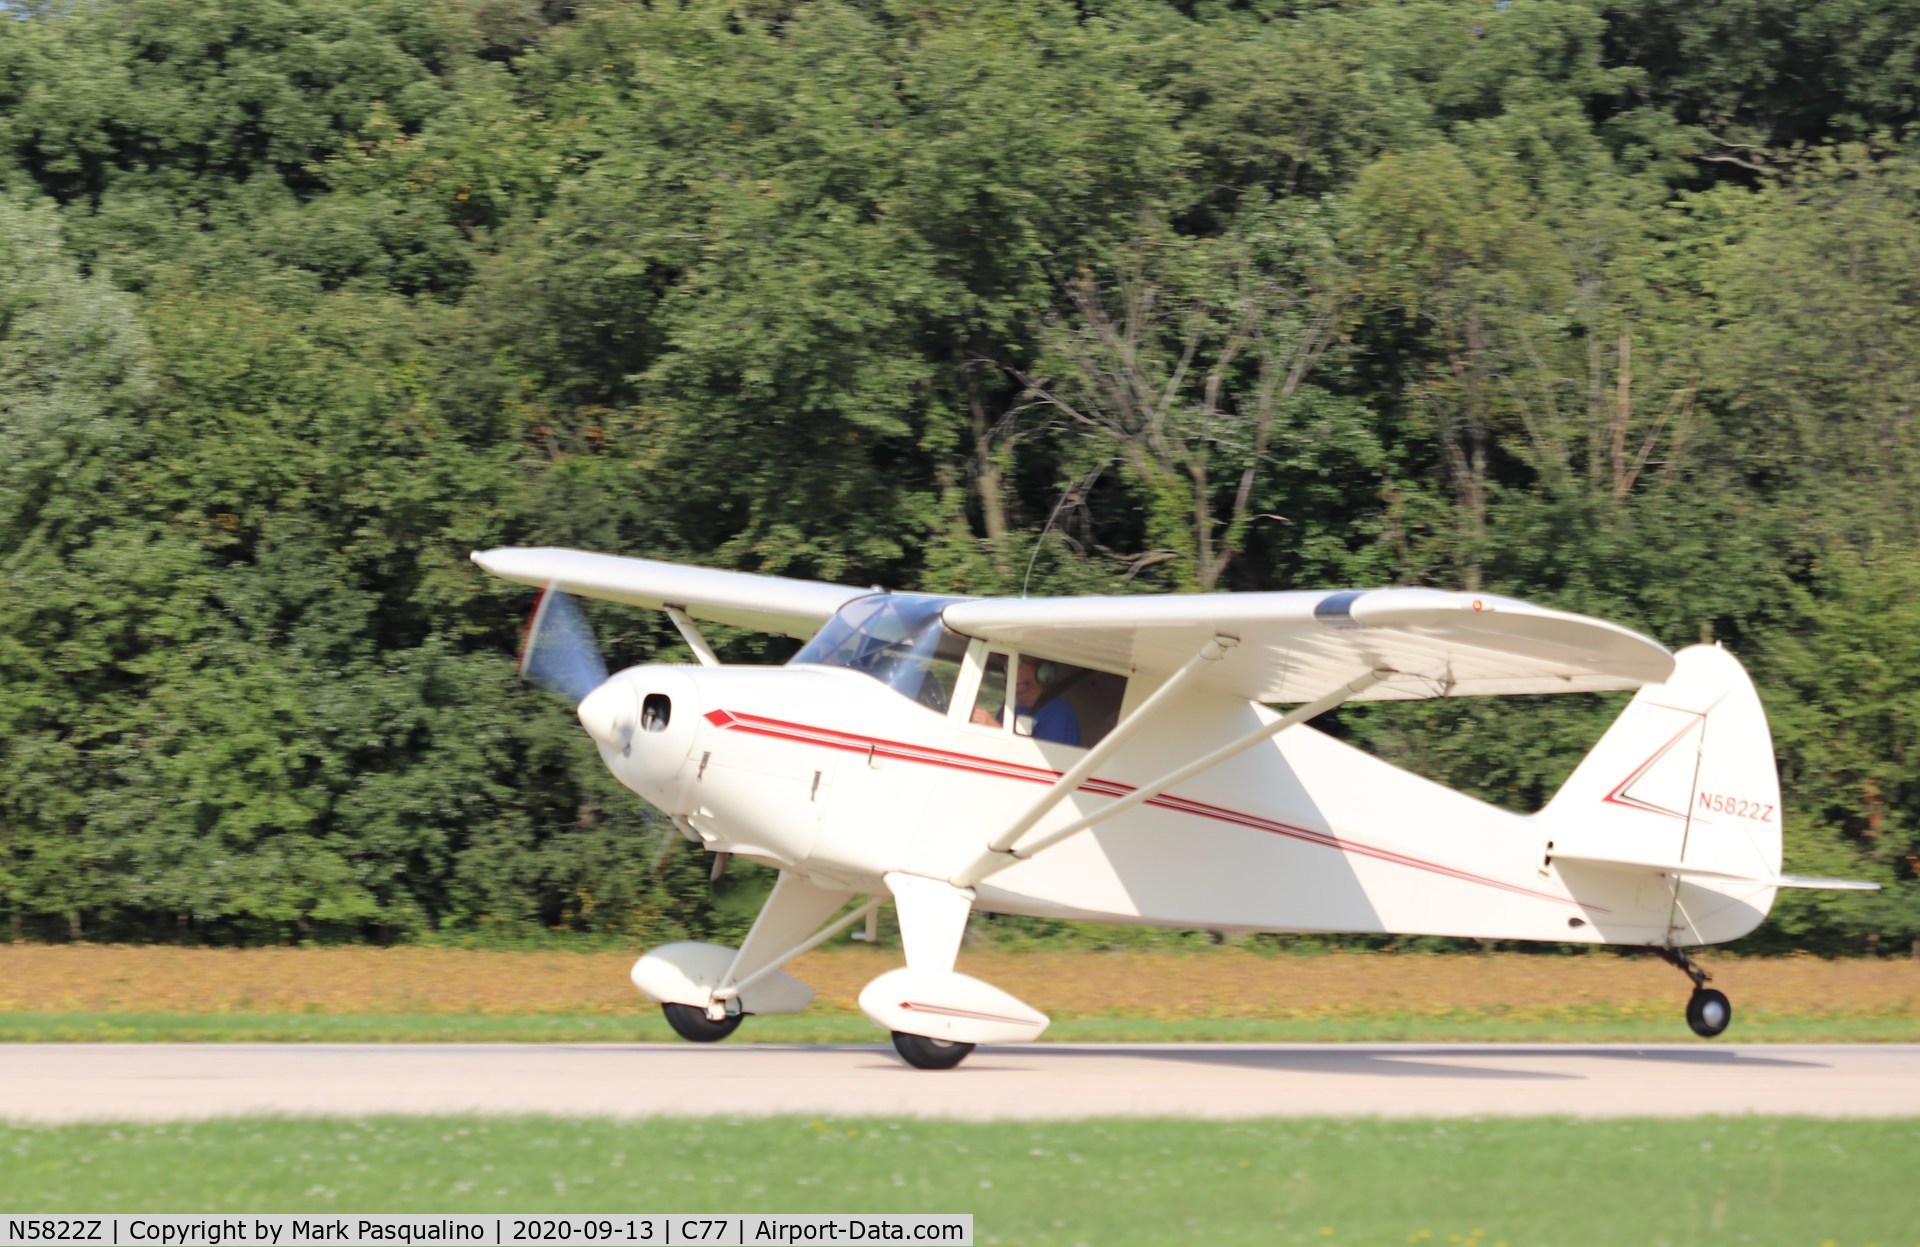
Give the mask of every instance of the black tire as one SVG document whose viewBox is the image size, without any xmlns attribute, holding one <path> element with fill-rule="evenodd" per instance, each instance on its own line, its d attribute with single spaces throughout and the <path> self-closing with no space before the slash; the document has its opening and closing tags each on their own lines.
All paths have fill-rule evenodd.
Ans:
<svg viewBox="0 0 1920 1247">
<path fill-rule="evenodd" d="M 902 1059 L 915 1068 L 929 1070 L 947 1070 L 957 1066 L 974 1050 L 975 1044 L 943 1040 L 895 1031 L 891 1035 L 893 1044 Z"/>
<path fill-rule="evenodd" d="M 1716 989 L 1700 988 L 1694 992 L 1687 1005 L 1686 1016 L 1690 1028 L 1698 1035 L 1704 1038 L 1715 1038 L 1727 1029 L 1732 1019 L 1732 1008 L 1726 995 Z"/>
<path fill-rule="evenodd" d="M 719 1021 L 710 1020 L 703 1009 L 683 1004 L 667 1003 L 662 1005 L 662 1011 L 669 1025 L 683 1038 L 696 1043 L 711 1043 L 724 1039 L 736 1030 L 744 1018 L 743 1014 L 732 1014 Z"/>
</svg>

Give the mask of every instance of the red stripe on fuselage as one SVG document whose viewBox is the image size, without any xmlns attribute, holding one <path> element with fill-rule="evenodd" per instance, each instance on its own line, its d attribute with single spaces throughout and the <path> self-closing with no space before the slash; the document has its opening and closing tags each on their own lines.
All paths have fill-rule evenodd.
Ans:
<svg viewBox="0 0 1920 1247">
<path fill-rule="evenodd" d="M 1064 772 L 931 747 L 915 745 L 725 710 L 714 710 L 704 716 L 718 728 L 849 752 L 1040 784 L 1055 783 Z M 1281 836 L 1520 895 L 1602 913 L 1610 910 L 1390 850 L 1345 839 L 1327 831 L 1307 828 L 1162 792 L 1143 804 Z M 1119 798 L 1137 790 L 1134 785 L 1091 777 L 1080 784 L 1080 791 Z"/>
</svg>

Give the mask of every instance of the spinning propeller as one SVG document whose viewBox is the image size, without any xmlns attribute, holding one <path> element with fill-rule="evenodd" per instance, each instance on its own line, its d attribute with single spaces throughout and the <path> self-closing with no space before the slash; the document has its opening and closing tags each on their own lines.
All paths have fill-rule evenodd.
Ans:
<svg viewBox="0 0 1920 1247">
<path fill-rule="evenodd" d="M 549 585 L 541 594 L 527 627 L 527 642 L 520 654 L 520 673 L 529 684 L 568 699 L 580 717 L 580 723 L 595 740 L 624 754 L 633 747 L 633 729 L 641 714 L 630 685 L 607 683 L 607 663 L 580 607 L 580 599 Z"/>
<path fill-rule="evenodd" d="M 520 676 L 535 686 L 563 698 L 574 707 L 581 723 L 598 743 L 628 756 L 642 711 L 633 686 L 626 681 L 610 682 L 608 666 L 576 596 L 550 585 L 543 589 L 527 625 L 519 667 Z M 657 876 L 678 838 L 667 833 L 667 823 L 646 816 L 647 837 L 654 843 L 650 871 Z M 730 854 L 717 854 L 709 882 L 719 881 Z"/>
<path fill-rule="evenodd" d="M 563 697 L 578 707 L 594 689 L 605 683 L 610 672 L 575 595 L 549 587 L 539 597 L 525 635 L 519 670 L 522 677 L 537 687 Z"/>
</svg>

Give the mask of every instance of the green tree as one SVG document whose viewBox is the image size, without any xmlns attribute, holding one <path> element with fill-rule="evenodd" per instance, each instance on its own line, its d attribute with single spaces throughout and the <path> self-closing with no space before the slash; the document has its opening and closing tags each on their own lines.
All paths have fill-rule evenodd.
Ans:
<svg viewBox="0 0 1920 1247">
<path fill-rule="evenodd" d="M 926 16 L 817 4 L 778 24 L 739 20 L 723 5 L 668 11 L 622 7 L 598 11 L 528 61 L 542 111 L 591 159 L 564 182 L 541 230 L 517 236 L 489 268 L 482 304 L 500 308 L 495 341 L 527 363 L 533 395 L 557 452 L 604 455 L 624 481 L 639 473 L 672 486 L 673 502 L 623 532 L 629 547 L 701 551 L 744 565 L 864 575 L 912 565 L 914 548 L 978 522 L 995 548 L 1010 532 L 1003 364 L 1018 358 L 1059 277 L 1095 239 L 1119 232 L 1161 184 L 1171 151 L 1155 105 L 1119 78 L 1114 33 L 1054 5 L 960 7 Z"/>
<path fill-rule="evenodd" d="M 0 581 L 0 836 L 0 892 L 16 934 L 26 914 L 55 913 L 77 934 L 89 899 L 87 872 L 102 848 L 87 832 L 92 753 L 137 695 L 138 675 L 126 668 L 122 638 L 145 630 L 143 594 L 178 557 L 178 545 L 128 483 L 148 446 L 140 420 L 156 393 L 150 346 L 130 300 L 99 275 L 86 276 L 67 253 L 53 209 L 0 198 Z"/>
<path fill-rule="evenodd" d="M 1632 0 L 1597 8 L 1606 15 L 1605 56 L 1609 63 L 1636 68 L 1645 75 L 1629 97 L 1662 111 L 1699 134 L 1701 158 L 1745 181 L 1746 172 L 1764 168 L 1771 150 L 1801 144 L 1864 139 L 1886 130 L 1905 131 L 1914 122 L 1920 94 L 1920 11 L 1908 0 L 1850 0 L 1807 7 L 1780 0 L 1749 0 L 1701 5 L 1665 0 Z"/>
<path fill-rule="evenodd" d="M 1213 591 L 1245 546 L 1256 517 L 1256 487 L 1293 448 L 1305 449 L 1322 474 L 1349 457 L 1364 465 L 1379 457 L 1350 411 L 1344 421 L 1312 381 L 1316 370 L 1349 329 L 1352 288 L 1340 225 L 1324 210 L 1244 212 L 1234 232 L 1221 239 L 1182 240 L 1163 231 L 1135 240 L 1117 253 L 1111 278 L 1084 271 L 1070 285 L 1072 309 L 1051 324 L 1036 376 L 1022 376 L 1031 401 L 1095 442 L 1092 461 L 1115 463 L 1140 495 L 1150 547 L 1134 558 L 1128 578 L 1152 563 L 1176 558 L 1182 565 L 1174 583 Z"/>
</svg>

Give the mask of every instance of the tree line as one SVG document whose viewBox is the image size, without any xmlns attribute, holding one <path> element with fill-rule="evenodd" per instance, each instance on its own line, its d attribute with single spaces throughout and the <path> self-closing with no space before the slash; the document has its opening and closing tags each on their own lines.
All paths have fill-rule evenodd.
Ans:
<svg viewBox="0 0 1920 1247">
<path fill-rule="evenodd" d="M 11 937 L 265 942 L 575 931 L 646 941 L 739 925 L 698 859 L 611 782 L 563 709 L 514 684 L 511 657 L 528 595 L 473 571 L 471 548 L 554 543 L 804 577 L 960 593 L 1152 592 L 1416 584 L 1496 591 L 1628 623 L 1671 645 L 1722 640 L 1752 669 L 1771 716 L 1787 805 L 1788 870 L 1878 878 L 1879 895 L 1786 893 L 1753 947 L 1856 951 L 1920 942 L 1920 697 L 1920 146 L 1920 5 L 1908 0 L 1269 2 L 418 0 L 29 0 L 0 8 L 0 902 Z M 1348 707 L 1334 729 L 1408 767 L 1514 808 L 1538 808 L 1620 707 L 1607 697 Z M 624 662 L 683 652 L 661 620 L 607 609 L 594 622 Z M 779 660 L 780 642 L 727 636 L 731 658 Z"/>
</svg>

